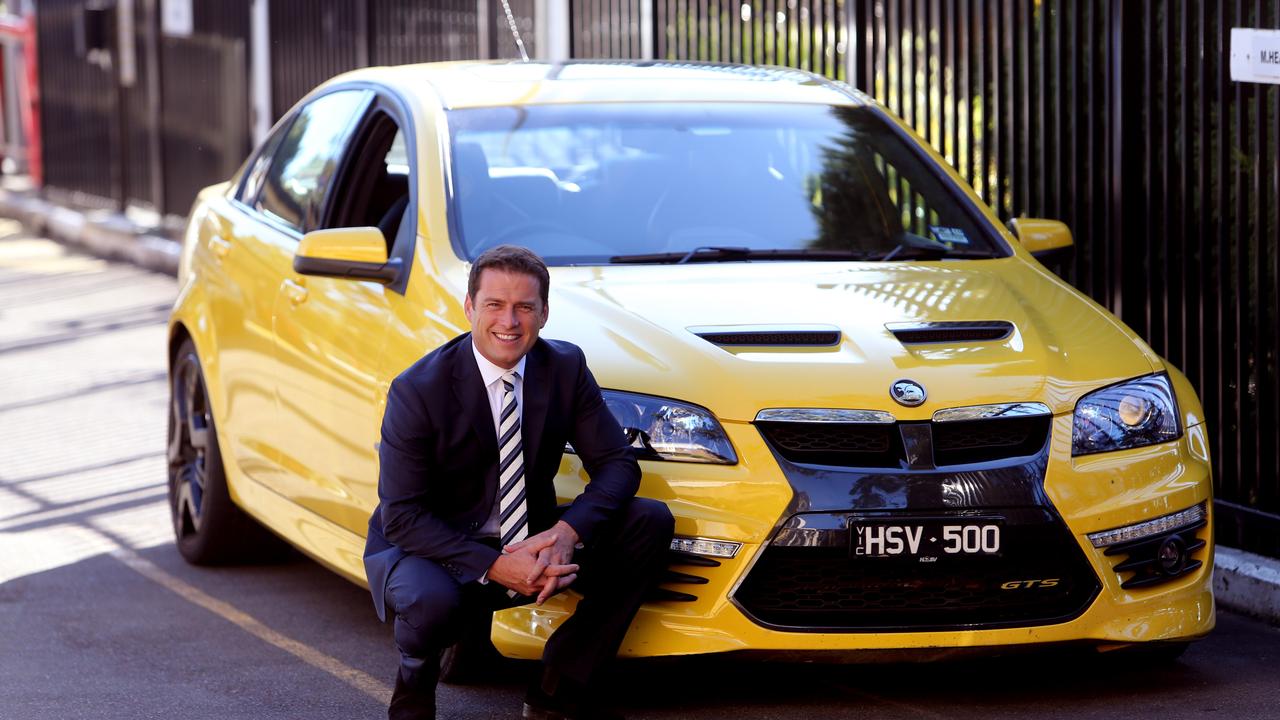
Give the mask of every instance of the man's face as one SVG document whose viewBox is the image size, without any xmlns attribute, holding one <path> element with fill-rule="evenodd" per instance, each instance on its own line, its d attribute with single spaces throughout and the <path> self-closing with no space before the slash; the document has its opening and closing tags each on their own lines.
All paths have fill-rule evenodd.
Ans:
<svg viewBox="0 0 1280 720">
<path fill-rule="evenodd" d="M 534 276 L 486 268 L 481 273 L 475 297 L 468 296 L 464 302 L 464 310 L 472 328 L 473 341 L 480 354 L 497 366 L 507 369 L 513 368 L 532 347 L 538 338 L 539 331 L 547 321 L 548 309 L 541 299 L 538 280 Z"/>
</svg>

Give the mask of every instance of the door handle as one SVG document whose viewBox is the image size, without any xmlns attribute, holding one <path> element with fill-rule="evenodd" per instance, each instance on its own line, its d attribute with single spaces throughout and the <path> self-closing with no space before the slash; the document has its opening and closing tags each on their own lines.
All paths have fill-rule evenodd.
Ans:
<svg viewBox="0 0 1280 720">
<path fill-rule="evenodd" d="M 208 242 L 208 248 L 216 259 L 220 260 L 226 257 L 232 248 L 232 244 L 228 241 L 216 235 L 211 237 Z"/>
<path fill-rule="evenodd" d="M 308 295 L 308 291 L 302 281 L 297 281 L 286 279 L 283 284 L 285 293 L 292 305 L 296 306 L 306 301 Z"/>
</svg>

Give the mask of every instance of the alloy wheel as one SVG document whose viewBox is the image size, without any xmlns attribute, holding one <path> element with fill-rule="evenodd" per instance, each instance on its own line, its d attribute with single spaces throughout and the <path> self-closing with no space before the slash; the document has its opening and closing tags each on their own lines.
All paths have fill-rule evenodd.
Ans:
<svg viewBox="0 0 1280 720">
<path fill-rule="evenodd" d="M 200 531 L 207 477 L 207 458 L 211 421 L 207 396 L 198 362 L 193 353 L 180 357 L 175 369 L 171 395 L 167 450 L 169 482 L 169 496 L 175 532 L 179 539 L 192 535 Z"/>
</svg>

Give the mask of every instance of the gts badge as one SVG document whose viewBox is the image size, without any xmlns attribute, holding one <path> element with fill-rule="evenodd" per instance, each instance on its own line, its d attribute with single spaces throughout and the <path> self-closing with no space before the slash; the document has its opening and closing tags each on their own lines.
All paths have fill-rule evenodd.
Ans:
<svg viewBox="0 0 1280 720">
<path fill-rule="evenodd" d="M 1060 579 L 1055 578 L 1051 579 L 1038 579 L 1009 581 L 1000 585 L 1001 589 L 1006 590 L 1012 590 L 1055 587 L 1059 584 Z"/>
</svg>

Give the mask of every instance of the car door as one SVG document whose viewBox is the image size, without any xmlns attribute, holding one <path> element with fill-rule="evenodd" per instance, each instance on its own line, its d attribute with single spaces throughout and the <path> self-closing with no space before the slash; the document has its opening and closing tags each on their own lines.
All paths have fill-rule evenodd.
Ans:
<svg viewBox="0 0 1280 720">
<path fill-rule="evenodd" d="M 400 284 L 350 278 L 336 278 L 292 272 L 281 283 L 274 305 L 277 370 L 275 374 L 280 423 L 279 444 L 282 464 L 298 482 L 288 491 L 292 500 L 353 533 L 363 534 L 376 500 L 380 415 L 386 385 L 379 372 L 389 313 L 389 297 L 397 295 Z M 323 204 L 324 210 L 317 223 L 307 229 L 373 226 L 383 230 L 390 254 L 412 248 L 414 236 L 405 137 L 384 98 L 363 115 L 347 138 L 347 149 Z"/>
<path fill-rule="evenodd" d="M 280 453 L 281 431 L 275 385 L 274 305 L 282 281 L 292 274 L 293 255 L 309 216 L 315 216 L 322 194 L 316 189 L 326 187 L 335 171 L 334 146 L 340 153 L 355 118 L 368 105 L 371 94 L 367 91 L 347 91 L 324 95 L 303 105 L 277 131 L 253 165 L 239 194 L 241 209 L 232 225 L 233 245 L 226 258 L 236 256 L 238 299 L 248 320 L 235 345 L 222 345 L 219 357 L 228 386 L 228 423 L 235 435 L 232 440 L 233 452 L 249 477 L 284 495 L 295 482 Z"/>
<path fill-rule="evenodd" d="M 270 434 L 275 425 L 275 403 L 271 373 L 274 356 L 272 333 L 272 306 L 280 277 L 292 266 L 292 250 L 271 232 L 266 232 L 254 206 L 275 152 L 290 129 L 293 117 L 283 120 L 253 158 L 240 183 L 222 199 L 209 203 L 209 212 L 200 224 L 200 242 L 195 249 L 205 290 L 212 343 L 206 362 L 219 381 L 210 387 L 221 395 L 219 425 L 219 435 L 229 466 L 236 475 L 269 485 L 281 474 L 277 456 L 271 446 Z"/>
</svg>

